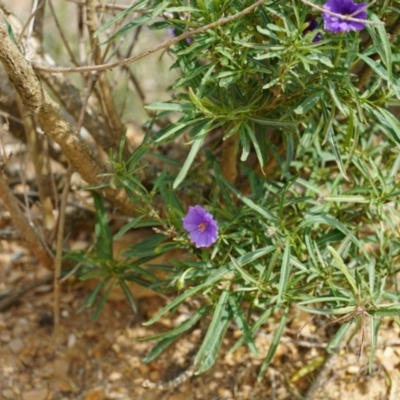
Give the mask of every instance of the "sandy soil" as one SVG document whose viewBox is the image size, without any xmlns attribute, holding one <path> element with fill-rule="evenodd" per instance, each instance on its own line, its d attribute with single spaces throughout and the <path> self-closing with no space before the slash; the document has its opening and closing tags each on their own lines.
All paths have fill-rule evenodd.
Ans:
<svg viewBox="0 0 400 400">
<path fill-rule="evenodd" d="M 163 318 L 155 326 L 145 327 L 141 324 L 154 314 L 167 301 L 157 296 L 146 297 L 139 300 L 139 313 L 135 315 L 125 301 L 120 301 L 116 292 L 96 322 L 92 320 L 92 309 L 77 312 L 89 290 L 86 284 L 72 280 L 64 285 L 60 308 L 62 319 L 59 335 L 53 335 L 52 302 L 52 285 L 46 284 L 24 296 L 13 306 L 0 314 L 0 395 L 2 399 L 44 400 L 79 399 L 91 400 L 112 399 L 177 399 L 225 399 L 296 399 L 305 394 L 318 375 L 318 369 L 325 356 L 326 336 L 333 328 L 317 329 L 318 322 L 303 323 L 309 318 L 294 308 L 291 314 L 291 321 L 271 366 L 262 380 L 257 382 L 257 374 L 270 344 L 279 316 L 273 317 L 256 336 L 256 343 L 260 353 L 259 357 L 253 356 L 245 346 L 230 355 L 227 351 L 240 336 L 239 330 L 233 325 L 229 329 L 217 364 L 203 375 L 190 377 L 184 382 L 169 390 L 145 389 L 142 385 L 146 379 L 156 383 L 168 382 L 178 377 L 191 366 L 207 323 L 198 326 L 153 362 L 147 364 L 142 361 L 154 343 L 139 342 L 134 339 L 166 331 L 181 322 L 193 311 L 195 304 L 184 304 L 172 318 Z M 358 361 L 359 344 L 357 335 L 348 347 L 337 356 L 327 378 L 320 386 L 314 399 L 399 399 L 400 395 L 396 395 L 400 382 L 397 369 L 400 361 L 399 327 L 386 325 L 382 331 L 379 347 L 371 375 L 368 375 L 368 343 L 364 343 L 364 353 Z M 8 289 L 36 279 L 46 273 L 25 250 L 17 245 L 1 241 L 0 296 Z"/>
</svg>

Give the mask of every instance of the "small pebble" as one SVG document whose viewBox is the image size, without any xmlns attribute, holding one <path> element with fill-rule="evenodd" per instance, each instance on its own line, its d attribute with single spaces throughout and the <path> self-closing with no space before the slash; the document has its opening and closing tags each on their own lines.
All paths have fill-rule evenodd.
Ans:
<svg viewBox="0 0 400 400">
<path fill-rule="evenodd" d="M 77 341 L 76 335 L 72 333 L 68 336 L 68 338 L 67 347 L 71 349 L 72 348 L 74 347 Z"/>
<path fill-rule="evenodd" d="M 116 372 L 112 372 L 109 376 L 109 380 L 112 381 L 116 381 L 121 379 L 122 377 L 122 373 L 118 372 L 114 371 Z"/>
<path fill-rule="evenodd" d="M 354 375 L 358 373 L 359 373 L 360 369 L 359 366 L 355 365 L 352 365 L 347 368 L 347 372 L 352 375 Z"/>
</svg>

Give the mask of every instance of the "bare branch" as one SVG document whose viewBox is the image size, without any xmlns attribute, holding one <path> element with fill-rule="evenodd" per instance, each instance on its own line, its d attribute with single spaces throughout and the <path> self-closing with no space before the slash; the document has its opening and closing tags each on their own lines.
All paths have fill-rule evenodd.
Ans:
<svg viewBox="0 0 400 400">
<path fill-rule="evenodd" d="M 188 32 L 186 32 L 176 37 L 162 43 L 149 50 L 147 50 L 137 55 L 117 62 L 104 64 L 103 65 L 89 66 L 73 68 L 65 67 L 48 67 L 40 65 L 36 63 L 32 63 L 33 69 L 55 73 L 71 73 L 76 72 L 80 73 L 85 72 L 98 72 L 112 69 L 121 66 L 127 65 L 146 57 L 165 48 L 167 48 L 187 38 L 203 32 L 210 29 L 229 23 L 251 12 L 267 0 L 259 0 L 252 5 L 244 9 L 238 13 L 228 17 L 219 19 L 219 20 Z"/>
</svg>

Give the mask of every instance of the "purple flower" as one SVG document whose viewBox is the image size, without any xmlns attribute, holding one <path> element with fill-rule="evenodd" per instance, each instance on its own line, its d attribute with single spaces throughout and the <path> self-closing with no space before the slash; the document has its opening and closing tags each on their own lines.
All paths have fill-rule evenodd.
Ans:
<svg viewBox="0 0 400 400">
<path fill-rule="evenodd" d="M 305 35 L 308 34 L 315 30 L 317 28 L 318 24 L 316 20 L 312 19 L 313 20 L 308 21 L 308 27 L 302 32 L 304 36 Z M 313 43 L 315 43 L 319 42 L 322 38 L 322 34 L 319 32 L 313 39 Z"/>
<path fill-rule="evenodd" d="M 324 9 L 329 12 L 361 20 L 366 20 L 367 16 L 366 3 L 355 4 L 353 0 L 328 0 L 323 6 Z M 359 31 L 365 28 L 365 22 L 357 22 L 343 19 L 323 12 L 322 17 L 324 20 L 324 28 L 335 33 L 346 32 L 353 30 Z"/>
<path fill-rule="evenodd" d="M 191 242 L 195 244 L 197 248 L 204 247 L 208 247 L 212 245 L 217 240 L 218 236 L 218 226 L 212 215 L 199 205 L 192 207 L 190 206 L 188 212 L 184 218 L 182 218 L 184 228 L 190 235 Z"/>
</svg>

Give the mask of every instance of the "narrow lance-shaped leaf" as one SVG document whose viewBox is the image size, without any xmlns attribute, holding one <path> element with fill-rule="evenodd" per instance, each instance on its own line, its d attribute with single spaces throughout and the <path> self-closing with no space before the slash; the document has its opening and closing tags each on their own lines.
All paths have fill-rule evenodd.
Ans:
<svg viewBox="0 0 400 400">
<path fill-rule="evenodd" d="M 204 126 L 196 136 L 194 140 L 191 148 L 187 158 L 184 163 L 180 171 L 173 184 L 173 189 L 176 189 L 185 178 L 195 158 L 203 143 L 207 133 L 209 131 L 213 121 L 209 120 Z"/>
<path fill-rule="evenodd" d="M 275 332 L 270 346 L 266 357 L 261 367 L 260 371 L 258 375 L 258 380 L 261 380 L 270 364 L 278 346 L 280 342 L 283 331 L 286 325 L 288 314 L 289 308 L 287 308 L 282 316 L 278 326 Z"/>
<path fill-rule="evenodd" d="M 254 355 L 258 357 L 258 351 L 255 342 L 253 338 L 248 324 L 238 301 L 233 295 L 229 295 L 229 304 L 231 308 L 233 316 L 239 329 L 242 331 L 244 339 L 247 344 Z"/>
<path fill-rule="evenodd" d="M 334 258 L 337 264 L 345 276 L 351 287 L 354 294 L 355 295 L 357 295 L 358 291 L 356 282 L 353 276 L 350 272 L 348 268 L 344 263 L 341 257 L 340 256 L 333 247 L 329 246 L 327 246 L 328 249 Z"/>
<path fill-rule="evenodd" d="M 148 341 L 165 339 L 178 336 L 185 332 L 195 325 L 199 320 L 211 310 L 211 306 L 202 306 L 187 320 L 177 327 L 169 331 L 156 335 L 143 338 L 135 339 L 138 341 Z"/>
<path fill-rule="evenodd" d="M 206 335 L 193 363 L 200 366 L 195 374 L 199 374 L 210 368 L 214 363 L 223 338 L 231 321 L 232 315 L 231 309 L 228 305 L 228 300 L 230 294 L 228 290 L 224 290 L 221 294 L 218 302 L 214 311 L 212 320 L 210 324 Z"/>
<path fill-rule="evenodd" d="M 346 334 L 349 329 L 352 325 L 354 321 L 349 321 L 347 322 L 342 324 L 337 332 L 328 345 L 327 349 L 328 353 L 330 353 L 339 346 L 342 341 L 343 341 Z"/>
<path fill-rule="evenodd" d="M 288 237 L 286 240 L 284 253 L 283 254 L 282 264 L 281 268 L 279 284 L 278 291 L 278 295 L 277 308 L 280 308 L 282 304 L 288 281 L 291 267 L 290 260 L 290 253 L 291 255 L 290 246 L 290 241 Z"/>
<path fill-rule="evenodd" d="M 252 336 L 258 331 L 261 326 L 265 323 L 272 313 L 273 309 L 273 307 L 271 307 L 264 311 L 264 312 L 258 319 L 251 327 L 247 335 L 241 337 L 229 351 L 229 355 L 235 351 L 241 346 L 248 341 L 248 336 L 254 337 Z"/>
<path fill-rule="evenodd" d="M 330 144 L 331 144 L 334 157 L 339 169 L 343 176 L 348 182 L 350 180 L 349 179 L 346 173 L 345 166 L 343 162 L 341 153 L 337 142 L 335 133 L 332 127 L 331 126 L 328 130 L 328 139 Z"/>
<path fill-rule="evenodd" d="M 379 329 L 381 324 L 381 319 L 380 319 L 372 317 L 369 318 L 370 322 L 370 325 L 371 345 L 369 357 L 369 371 L 370 375 L 372 373 L 373 365 L 375 357 L 377 346 Z"/>
</svg>

